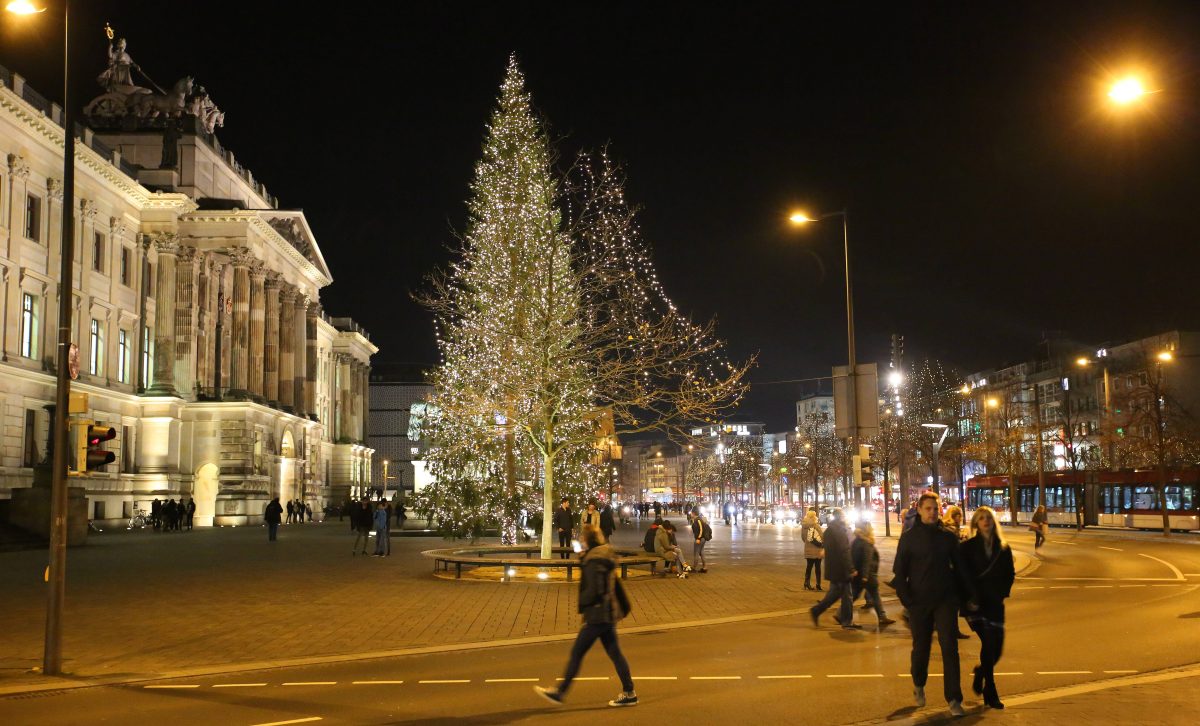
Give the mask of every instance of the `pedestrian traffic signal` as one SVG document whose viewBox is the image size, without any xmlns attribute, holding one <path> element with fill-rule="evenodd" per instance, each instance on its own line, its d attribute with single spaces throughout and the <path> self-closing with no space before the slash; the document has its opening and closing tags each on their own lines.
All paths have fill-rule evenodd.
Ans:
<svg viewBox="0 0 1200 726">
<path fill-rule="evenodd" d="M 115 453 L 104 449 L 104 443 L 113 440 L 117 435 L 115 427 L 93 424 L 89 424 L 87 428 L 86 443 L 86 451 L 83 458 L 85 464 L 84 471 L 90 471 L 104 466 L 115 461 Z"/>
</svg>

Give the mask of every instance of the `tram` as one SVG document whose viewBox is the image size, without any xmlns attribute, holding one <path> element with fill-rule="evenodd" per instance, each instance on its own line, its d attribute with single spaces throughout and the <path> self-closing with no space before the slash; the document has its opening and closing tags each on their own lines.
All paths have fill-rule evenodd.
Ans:
<svg viewBox="0 0 1200 726">
<path fill-rule="evenodd" d="M 1162 529 L 1162 505 L 1159 494 L 1157 470 L 1145 470 L 1054 472 L 1045 472 L 1045 503 L 1049 524 L 1075 526 L 1077 504 L 1082 504 L 1084 524 L 1144 529 Z M 994 509 L 1002 522 L 1011 522 L 1010 500 L 1016 493 L 1018 523 L 1029 523 L 1038 504 L 1038 475 L 1028 474 L 1013 476 L 994 475 L 972 477 L 967 483 L 967 506 L 969 511 L 985 505 Z M 1200 469 L 1167 469 L 1165 497 L 1171 530 L 1200 530 Z M 1082 502 L 1076 502 L 1080 485 L 1083 497 Z"/>
</svg>

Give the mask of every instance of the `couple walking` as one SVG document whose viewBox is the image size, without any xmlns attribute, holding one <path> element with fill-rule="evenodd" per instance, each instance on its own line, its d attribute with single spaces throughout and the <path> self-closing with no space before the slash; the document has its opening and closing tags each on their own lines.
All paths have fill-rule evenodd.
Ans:
<svg viewBox="0 0 1200 726">
<path fill-rule="evenodd" d="M 918 521 L 901 536 L 893 568 L 897 595 L 907 611 L 912 637 L 911 668 L 915 703 L 919 708 L 925 705 L 925 689 L 933 634 L 937 635 L 942 656 L 944 695 L 954 716 L 963 715 L 958 646 L 958 619 L 960 610 L 981 640 L 980 664 L 974 669 L 972 686 L 990 708 L 1004 708 L 999 698 L 994 677 L 994 667 L 1001 655 L 1004 637 L 1005 617 L 1004 600 L 1009 596 L 1015 575 L 1012 552 L 1001 535 L 993 509 L 985 506 L 976 510 L 970 522 L 971 537 L 962 542 L 939 521 L 940 503 L 937 493 L 925 492 L 917 502 Z"/>
</svg>

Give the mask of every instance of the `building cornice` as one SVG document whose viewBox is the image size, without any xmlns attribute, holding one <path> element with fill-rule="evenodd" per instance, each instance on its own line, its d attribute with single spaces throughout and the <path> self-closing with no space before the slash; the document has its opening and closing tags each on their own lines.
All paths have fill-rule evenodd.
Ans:
<svg viewBox="0 0 1200 726">
<path fill-rule="evenodd" d="M 249 230 L 253 230 L 273 249 L 294 264 L 308 281 L 318 289 L 329 285 L 332 281 L 328 276 L 281 235 L 261 216 L 264 212 L 260 210 L 221 210 L 217 211 L 189 211 L 181 221 L 205 223 L 244 224 Z"/>
</svg>

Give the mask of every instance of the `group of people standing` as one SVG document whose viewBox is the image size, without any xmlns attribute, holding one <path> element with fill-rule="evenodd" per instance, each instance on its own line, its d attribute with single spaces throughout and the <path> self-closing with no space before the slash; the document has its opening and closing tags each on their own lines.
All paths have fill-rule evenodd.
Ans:
<svg viewBox="0 0 1200 726">
<path fill-rule="evenodd" d="M 151 503 L 151 517 L 153 529 L 157 531 L 179 531 L 183 529 L 191 530 L 196 509 L 194 499 L 188 498 L 186 505 L 182 497 L 178 503 L 172 498 L 164 502 L 156 498 Z"/>
<path fill-rule="evenodd" d="M 390 524 L 392 513 L 391 505 L 382 499 L 373 505 L 369 497 L 364 496 L 360 501 L 350 506 L 349 510 L 351 531 L 355 532 L 355 540 L 352 550 L 352 555 L 357 555 L 361 544 L 361 554 L 367 555 L 367 545 L 373 531 L 375 537 L 375 550 L 372 556 L 381 557 L 390 556 Z"/>
<path fill-rule="evenodd" d="M 584 527 L 596 526 L 604 536 L 606 541 L 611 537 L 615 527 L 614 513 L 611 504 L 606 502 L 602 508 L 596 499 L 589 500 L 585 511 L 580 514 L 577 528 L 575 516 L 571 508 L 569 498 L 562 497 L 559 508 L 553 514 L 553 526 L 558 537 L 558 546 L 562 549 L 559 556 L 563 559 L 569 559 L 571 555 L 571 547 L 576 529 L 582 533 Z"/>
<path fill-rule="evenodd" d="M 312 522 L 312 510 L 310 505 L 300 500 L 288 501 L 286 507 L 286 524 L 303 523 L 307 517 L 308 522 Z"/>
</svg>

